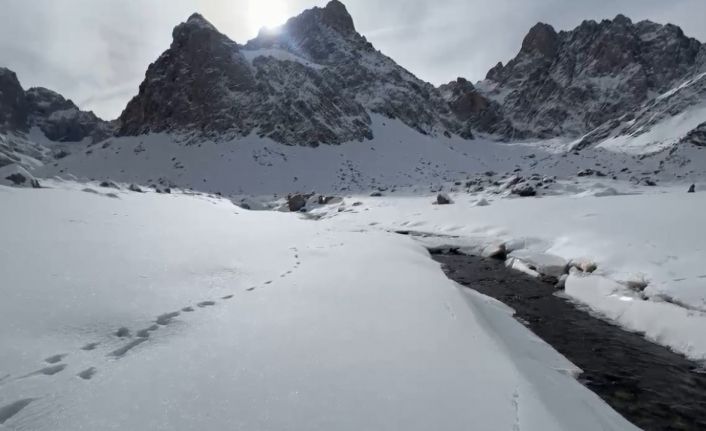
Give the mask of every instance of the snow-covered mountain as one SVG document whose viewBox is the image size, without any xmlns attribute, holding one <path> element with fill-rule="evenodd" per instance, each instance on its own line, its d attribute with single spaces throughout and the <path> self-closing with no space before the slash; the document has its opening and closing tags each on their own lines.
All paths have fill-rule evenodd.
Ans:
<svg viewBox="0 0 706 431">
<path fill-rule="evenodd" d="M 639 109 L 644 103 L 655 101 L 657 97 L 680 85 L 705 69 L 706 48 L 699 41 L 685 36 L 680 28 L 671 24 L 663 25 L 648 21 L 634 22 L 619 14 L 614 20 L 585 21 L 574 30 L 557 32 L 549 25 L 541 23 L 533 27 L 524 39 L 520 53 L 506 65 L 500 63 L 488 72 L 486 79 L 476 86 L 480 93 L 500 105 L 502 116 L 514 127 L 501 129 L 506 139 L 527 138 L 579 137 L 608 122 Z M 495 132 L 492 123 L 489 132 Z"/>
<path fill-rule="evenodd" d="M 198 13 L 174 28 L 172 45 L 149 67 L 138 92 L 115 123 L 104 122 L 55 93 L 42 89 L 23 90 L 13 73 L 3 73 L 0 106 L 4 127 L 0 137 L 0 150 L 5 164 L 15 162 L 29 169 L 51 161 L 35 173 L 41 176 L 68 175 L 177 185 L 227 193 L 370 189 L 436 183 L 487 171 L 510 172 L 521 169 L 543 175 L 573 175 L 588 168 L 638 182 L 654 174 L 666 180 L 700 177 L 700 155 L 696 152 L 706 138 L 706 47 L 673 25 L 631 21 L 621 15 L 612 20 L 586 21 L 574 30 L 557 32 L 547 24 L 538 24 L 529 31 L 516 58 L 491 70 L 486 79 L 474 85 L 463 77 L 438 88 L 419 79 L 373 47 L 357 29 L 343 3 L 333 0 L 324 7 L 306 10 L 277 29 L 262 30 L 256 38 L 242 45 L 229 39 Z M 55 141 L 83 141 L 80 145 L 55 145 Z"/>
<path fill-rule="evenodd" d="M 359 141 L 373 138 L 371 113 L 378 113 L 392 119 L 396 118 L 422 134 L 471 137 L 470 128 L 456 119 L 437 89 L 419 79 L 374 48 L 363 36 L 356 32 L 353 21 L 343 4 L 335 0 L 324 7 L 307 10 L 276 30 L 262 30 L 256 38 L 241 46 L 227 37 L 197 13 L 174 29 L 172 46 L 149 68 L 138 95 L 130 102 L 120 118 L 120 135 L 137 135 L 152 132 L 178 132 L 221 140 L 254 134 L 288 145 L 338 144 L 349 141 Z"/>
<path fill-rule="evenodd" d="M 5 68 L 0 67 L 0 167 L 15 163 L 23 165 L 32 165 L 51 159 L 53 154 L 60 157 L 69 153 L 59 151 L 55 152 L 45 144 L 55 142 L 95 142 L 105 139 L 114 133 L 111 124 L 102 120 L 91 112 L 81 111 L 73 102 L 54 92 L 45 88 L 31 88 L 25 91 L 22 87 L 15 73 Z"/>
</svg>

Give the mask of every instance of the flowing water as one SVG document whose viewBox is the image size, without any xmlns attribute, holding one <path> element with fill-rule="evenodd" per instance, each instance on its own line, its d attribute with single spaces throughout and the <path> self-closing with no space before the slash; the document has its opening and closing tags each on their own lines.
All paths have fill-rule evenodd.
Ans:
<svg viewBox="0 0 706 431">
<path fill-rule="evenodd" d="M 630 421 L 646 430 L 706 430 L 706 376 L 702 366 L 665 348 L 648 341 L 639 334 L 629 332 L 596 317 L 556 294 L 555 288 L 551 285 L 506 268 L 503 262 L 449 252 L 435 251 L 432 257 L 442 264 L 448 277 L 463 285 L 499 300 L 516 310 L 516 318 L 584 371 L 579 380 Z"/>
</svg>

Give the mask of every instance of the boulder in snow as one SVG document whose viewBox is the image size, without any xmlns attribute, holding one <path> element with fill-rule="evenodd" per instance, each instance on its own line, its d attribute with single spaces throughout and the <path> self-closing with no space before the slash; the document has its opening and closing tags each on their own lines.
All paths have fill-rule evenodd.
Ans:
<svg viewBox="0 0 706 431">
<path fill-rule="evenodd" d="M 693 184 L 689 187 L 688 192 L 689 193 L 695 193 L 695 184 Z"/>
<path fill-rule="evenodd" d="M 143 191 L 139 186 L 135 184 L 131 184 L 128 189 L 131 191 L 139 193 L 143 193 Z"/>
<path fill-rule="evenodd" d="M 100 187 L 105 188 L 110 188 L 117 189 L 121 188 L 118 185 L 111 181 L 102 181 L 99 185 Z"/>
<path fill-rule="evenodd" d="M 451 199 L 447 194 L 443 193 L 439 193 L 437 196 L 436 200 L 436 204 L 441 205 L 447 205 L 453 203 Z"/>
<path fill-rule="evenodd" d="M 511 193 L 518 196 L 523 197 L 533 197 L 537 195 L 536 191 L 531 185 L 527 184 L 518 184 L 511 189 Z"/>
<path fill-rule="evenodd" d="M 289 195 L 287 199 L 287 204 L 290 211 L 294 212 L 298 212 L 305 208 L 308 200 L 306 196 L 302 194 L 295 194 L 293 195 Z"/>
<path fill-rule="evenodd" d="M 506 260 L 507 252 L 506 247 L 504 243 L 495 243 L 497 244 L 492 244 L 485 247 L 480 255 L 485 258 L 490 258 L 502 260 Z"/>
</svg>

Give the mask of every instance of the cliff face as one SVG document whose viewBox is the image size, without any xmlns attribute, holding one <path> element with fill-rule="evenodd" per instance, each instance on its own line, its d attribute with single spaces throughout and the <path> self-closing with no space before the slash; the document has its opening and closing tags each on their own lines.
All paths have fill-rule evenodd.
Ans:
<svg viewBox="0 0 706 431">
<path fill-rule="evenodd" d="M 506 65 L 500 64 L 489 71 L 487 78 L 477 86 L 481 93 L 501 106 L 503 115 L 521 135 L 539 138 L 562 136 L 578 137 L 612 120 L 635 110 L 658 95 L 667 91 L 697 72 L 703 65 L 704 47 L 699 41 L 685 36 L 679 27 L 645 21 L 634 23 L 620 14 L 614 20 L 586 21 L 574 30 L 557 32 L 549 25 L 539 24 L 532 28 L 524 40 L 519 54 Z"/>
<path fill-rule="evenodd" d="M 326 7 L 309 9 L 274 31 L 262 31 L 256 38 L 241 46 L 226 37 L 198 14 L 175 28 L 171 47 L 149 68 L 138 95 L 130 102 L 120 118 L 120 135 L 134 135 L 149 132 L 178 131 L 216 138 L 244 136 L 254 133 L 288 145 L 336 144 L 352 140 L 364 140 L 372 137 L 369 113 L 378 113 L 399 120 L 425 134 L 459 134 L 470 136 L 468 128 L 453 115 L 437 89 L 420 80 L 375 49 L 365 38 L 356 32 L 352 19 L 343 4 L 333 0 Z"/>
</svg>

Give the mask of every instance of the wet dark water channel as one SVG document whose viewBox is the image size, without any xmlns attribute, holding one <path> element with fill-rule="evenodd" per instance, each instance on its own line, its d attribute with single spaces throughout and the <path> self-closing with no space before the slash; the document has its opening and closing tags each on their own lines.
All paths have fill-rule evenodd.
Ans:
<svg viewBox="0 0 706 431">
<path fill-rule="evenodd" d="M 502 262 L 448 252 L 432 252 L 434 259 L 443 264 L 446 274 L 456 282 L 499 300 L 515 309 L 517 318 L 585 372 L 578 379 L 634 424 L 646 430 L 706 430 L 706 374 L 699 372 L 699 365 L 667 349 L 645 340 L 641 335 L 624 331 L 618 327 L 592 316 L 561 297 L 556 296 L 553 286 L 506 268 Z"/>
</svg>

